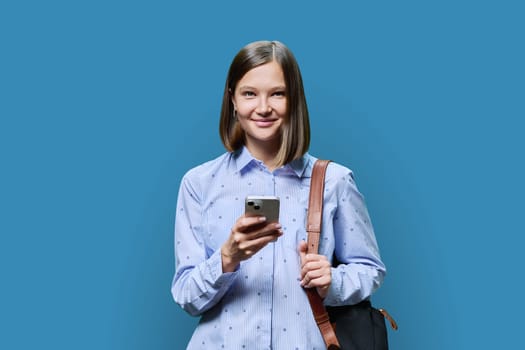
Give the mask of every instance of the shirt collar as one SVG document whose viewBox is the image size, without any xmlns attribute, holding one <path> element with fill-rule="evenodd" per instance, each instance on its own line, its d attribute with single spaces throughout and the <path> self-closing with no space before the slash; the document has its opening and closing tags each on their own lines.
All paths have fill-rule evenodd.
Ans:
<svg viewBox="0 0 525 350">
<path fill-rule="evenodd" d="M 307 154 L 304 154 L 303 156 L 288 163 L 285 167 L 289 167 L 299 178 L 303 177 L 306 169 L 307 169 L 309 162 L 309 158 L 311 157 Z"/>
<path fill-rule="evenodd" d="M 236 170 L 239 172 L 244 172 L 246 171 L 255 165 L 263 163 L 261 161 L 253 157 L 247 148 L 244 145 L 243 147 L 235 151 L 233 155 L 236 160 Z M 304 174 L 308 166 L 310 157 L 307 153 L 299 158 L 294 160 L 287 164 L 282 167 L 275 170 L 277 172 L 293 172 L 297 177 L 301 178 Z"/>
<path fill-rule="evenodd" d="M 236 161 L 236 169 L 238 172 L 242 172 L 252 163 L 257 161 L 250 153 L 247 148 L 244 146 L 239 149 L 233 152 L 233 155 Z"/>
</svg>

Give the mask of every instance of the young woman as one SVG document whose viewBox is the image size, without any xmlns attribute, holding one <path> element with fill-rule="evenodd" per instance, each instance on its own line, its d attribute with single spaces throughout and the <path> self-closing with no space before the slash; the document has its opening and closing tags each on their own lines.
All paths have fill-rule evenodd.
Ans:
<svg viewBox="0 0 525 350">
<path fill-rule="evenodd" d="M 187 349 L 325 349 L 324 341 L 313 316 L 304 288 L 316 288 L 327 306 L 354 304 L 368 298 L 382 282 L 385 272 L 365 203 L 355 184 L 351 170 L 333 162 L 328 166 L 325 183 L 323 222 L 319 254 L 306 254 L 306 231 L 305 227 L 310 178 L 315 158 L 307 153 L 310 139 L 309 118 L 300 69 L 291 51 L 279 41 L 252 42 L 240 50 L 231 63 L 224 91 L 220 121 L 220 135 L 227 152 L 215 159 L 189 170 L 182 180 L 178 199 L 175 228 L 176 270 L 171 289 L 175 301 L 190 314 L 201 317 Z M 280 223 L 270 223 L 263 217 L 244 216 L 244 199 L 250 195 L 272 195 L 280 198 Z M 332 258 L 336 258 L 340 265 L 332 267 Z"/>
</svg>

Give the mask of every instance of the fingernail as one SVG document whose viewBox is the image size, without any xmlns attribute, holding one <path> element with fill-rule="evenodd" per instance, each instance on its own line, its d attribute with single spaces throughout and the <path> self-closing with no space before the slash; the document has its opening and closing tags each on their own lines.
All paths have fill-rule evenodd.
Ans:
<svg viewBox="0 0 525 350">
<path fill-rule="evenodd" d="M 278 229 L 282 227 L 283 226 L 279 223 L 277 223 L 276 225 L 275 223 L 275 228 Z"/>
<path fill-rule="evenodd" d="M 262 216 L 260 218 L 259 216 L 259 221 L 262 222 L 262 221 L 266 221 L 266 217 Z"/>
</svg>

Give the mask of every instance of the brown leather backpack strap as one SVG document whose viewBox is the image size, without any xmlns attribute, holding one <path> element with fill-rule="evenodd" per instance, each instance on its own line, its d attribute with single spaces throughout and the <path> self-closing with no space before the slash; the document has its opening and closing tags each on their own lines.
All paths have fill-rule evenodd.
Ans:
<svg viewBox="0 0 525 350">
<path fill-rule="evenodd" d="M 338 341 L 333 327 L 330 321 L 329 316 L 325 308 L 322 300 L 315 288 L 310 288 L 305 290 L 313 312 L 315 320 L 322 335 L 327 348 L 335 350 L 340 349 L 340 346 Z"/>
<path fill-rule="evenodd" d="M 307 253 L 318 253 L 318 249 L 320 237 L 322 221 L 323 202 L 325 175 L 327 167 L 330 161 L 328 160 L 317 160 L 314 164 L 311 177 L 309 197 L 309 203 L 307 217 L 307 225 L 306 229 L 308 234 L 308 244 Z"/>
<path fill-rule="evenodd" d="M 307 219 L 308 246 L 307 253 L 313 253 L 317 255 L 318 251 L 322 222 L 323 202 L 325 175 L 329 160 L 317 160 L 314 165 L 312 172 L 309 197 L 309 205 Z M 340 349 L 340 346 L 333 328 L 330 322 L 328 314 L 324 306 L 322 299 L 315 288 L 309 288 L 305 290 L 313 312 L 314 317 L 324 339 L 327 349 L 333 350 Z"/>
</svg>

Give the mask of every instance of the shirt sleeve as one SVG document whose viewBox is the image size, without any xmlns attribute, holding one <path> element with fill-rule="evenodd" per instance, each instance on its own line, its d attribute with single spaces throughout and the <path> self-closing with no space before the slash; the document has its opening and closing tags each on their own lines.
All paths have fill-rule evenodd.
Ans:
<svg viewBox="0 0 525 350">
<path fill-rule="evenodd" d="M 327 296 L 324 301 L 326 305 L 336 306 L 341 305 L 355 304 L 370 297 L 375 290 L 380 286 L 386 273 L 385 266 L 381 260 L 376 239 L 364 198 L 357 188 L 352 172 L 350 171 L 337 182 L 337 205 L 332 220 L 335 242 L 335 253 L 333 258 L 337 261 L 338 265 L 332 268 L 332 282 Z"/>
<path fill-rule="evenodd" d="M 177 209 L 175 223 L 175 248 L 176 268 L 171 289 L 174 300 L 188 313 L 195 316 L 200 315 L 218 303 L 236 278 L 237 272 L 222 273 L 222 263 L 220 250 L 212 251 L 206 248 L 203 238 L 203 219 L 201 201 L 201 197 L 198 190 L 198 186 L 194 185 L 187 175 L 182 180 L 177 203 Z"/>
</svg>

